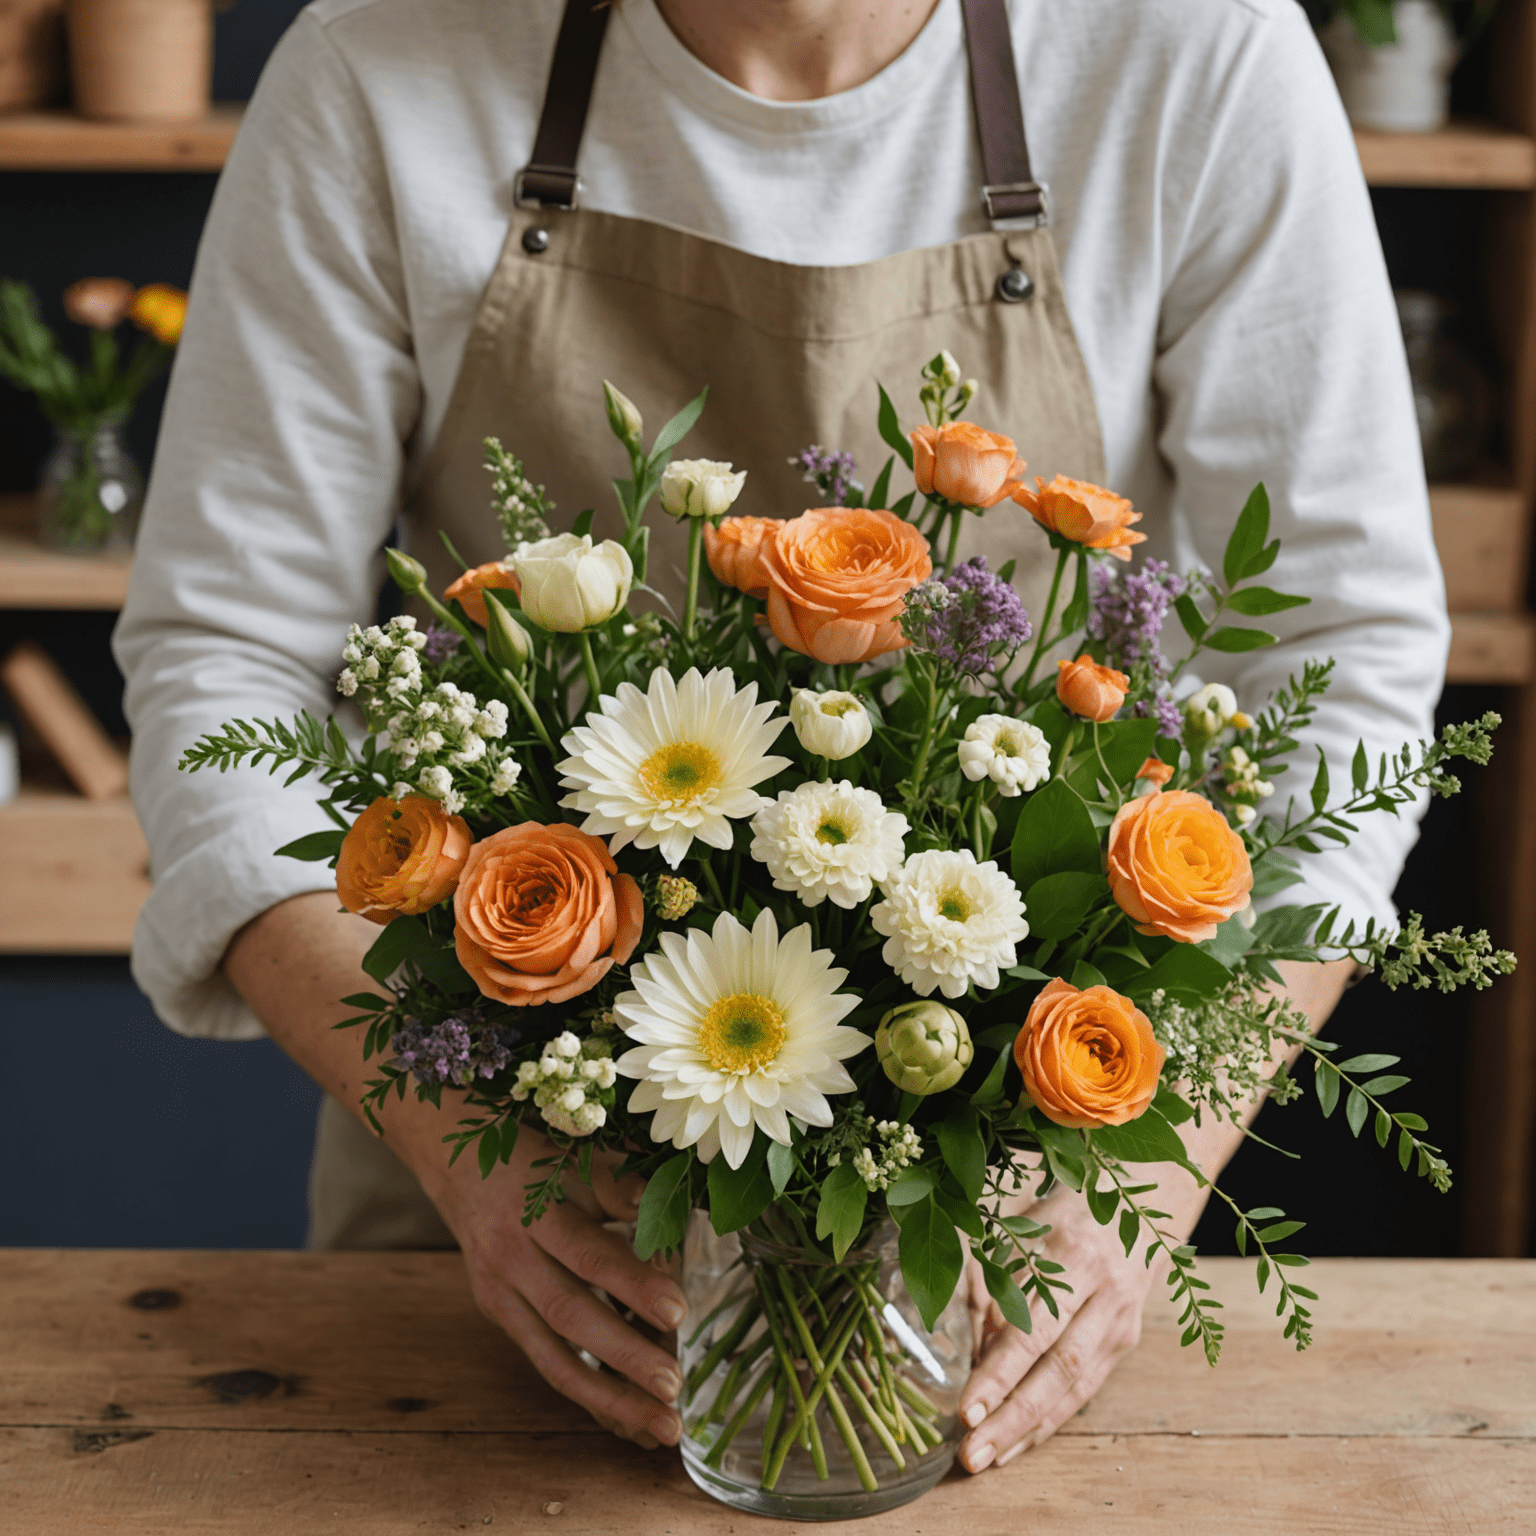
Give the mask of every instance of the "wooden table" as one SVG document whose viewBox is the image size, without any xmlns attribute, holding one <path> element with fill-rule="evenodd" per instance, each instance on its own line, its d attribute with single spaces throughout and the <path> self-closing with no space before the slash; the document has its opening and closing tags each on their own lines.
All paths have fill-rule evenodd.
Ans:
<svg viewBox="0 0 1536 1536">
<path fill-rule="evenodd" d="M 635 1536 L 793 1531 L 719 1506 L 692 1487 L 672 1452 L 643 1453 L 609 1439 L 543 1385 L 515 1349 L 475 1312 L 457 1255 L 34 1251 L 0 1251 L 0 1530 L 11 1536 L 203 1536 L 399 1536 L 480 1529 Z M 1244 1263 L 1213 1259 L 1205 1271 L 1227 1304 L 1227 1357 L 1216 1372 L 1178 1344 L 1175 1321 L 1160 1299 L 1149 1306 L 1143 1342 L 1088 1408 L 1046 1447 L 975 1479 L 955 1472 L 921 1503 L 871 1520 L 828 1528 L 870 1536 L 1098 1533 L 1373 1536 L 1536 1532 L 1536 1261 L 1326 1261 L 1315 1264 L 1316 1345 L 1299 1358 L 1285 1344 Z"/>
</svg>

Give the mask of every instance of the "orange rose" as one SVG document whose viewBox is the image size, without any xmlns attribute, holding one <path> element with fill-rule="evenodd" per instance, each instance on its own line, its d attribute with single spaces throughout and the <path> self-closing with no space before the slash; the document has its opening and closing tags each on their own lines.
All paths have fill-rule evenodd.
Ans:
<svg viewBox="0 0 1536 1536">
<path fill-rule="evenodd" d="M 74 322 L 102 331 L 112 331 L 128 314 L 135 292 L 132 284 L 117 278 L 86 278 L 71 284 L 63 293 L 63 306 L 67 317 Z"/>
<path fill-rule="evenodd" d="M 1120 809 L 1110 827 L 1108 843 L 1108 878 L 1114 899 L 1144 934 L 1160 934 L 1183 942 L 1200 943 L 1214 936 L 1218 925 L 1249 905 L 1253 877 L 1246 846 L 1224 817 L 1202 796 L 1185 791 L 1165 791 L 1132 799 Z"/>
<path fill-rule="evenodd" d="M 346 909 L 381 925 L 400 915 L 419 915 L 444 900 L 454 891 L 474 840 L 463 818 L 446 814 L 437 800 L 410 794 L 398 802 L 385 796 L 375 800 L 358 818 L 343 840 L 336 871 L 338 896 Z"/>
<path fill-rule="evenodd" d="M 1175 771 L 1173 767 L 1163 762 L 1154 755 L 1148 757 L 1137 771 L 1136 778 L 1149 781 L 1160 788 L 1171 780 Z"/>
<path fill-rule="evenodd" d="M 566 1001 L 591 989 L 613 965 L 626 963 L 639 940 L 644 918 L 641 888 L 631 876 L 619 872 L 602 841 L 567 824 L 544 825 L 528 822 L 499 831 L 473 845 L 455 894 L 456 955 L 484 995 L 514 1006 Z"/>
<path fill-rule="evenodd" d="M 987 509 L 1018 490 L 1027 465 L 1017 457 L 1013 439 L 983 429 L 972 423 L 960 421 L 937 427 L 922 425 L 907 434 L 913 450 L 913 473 L 919 490 L 923 495 L 936 494 L 955 504 Z"/>
<path fill-rule="evenodd" d="M 896 621 L 904 608 L 903 595 L 933 574 L 928 542 L 916 528 L 887 511 L 858 508 L 813 509 L 779 526 L 772 541 L 764 541 L 759 555 L 769 583 L 768 618 L 773 632 L 783 645 L 829 665 L 860 663 L 907 644 Z"/>
<path fill-rule="evenodd" d="M 724 585 L 735 588 L 754 598 L 765 599 L 768 594 L 769 581 L 763 562 L 762 550 L 765 541 L 771 540 L 783 524 L 781 520 L 750 516 L 724 517 L 717 529 L 706 521 L 703 532 L 705 552 L 711 572 Z"/>
<path fill-rule="evenodd" d="M 166 284 L 151 284 L 139 289 L 135 294 L 127 312 L 133 323 L 166 346 L 176 346 L 181 336 L 187 311 L 188 297 L 184 291 Z"/>
<path fill-rule="evenodd" d="M 1058 663 L 1059 671 L 1056 691 L 1060 701 L 1069 711 L 1099 723 L 1109 721 L 1123 705 L 1130 680 L 1127 675 L 1112 668 L 1095 663 L 1086 652 L 1073 661 L 1063 660 Z"/>
<path fill-rule="evenodd" d="M 508 589 L 520 593 L 520 585 L 513 571 L 500 561 L 479 566 L 462 574 L 445 591 L 445 599 L 458 601 L 469 619 L 483 628 L 489 624 L 489 617 L 482 588 Z"/>
<path fill-rule="evenodd" d="M 1142 515 L 1134 511 L 1130 501 L 1094 484 L 1057 475 L 1049 485 L 1037 476 L 1037 492 L 1021 486 L 1013 492 L 1013 499 L 1026 508 L 1048 530 L 1088 548 L 1100 550 L 1129 562 L 1132 546 L 1147 539 L 1145 534 L 1131 531 L 1129 525 L 1139 521 Z"/>
<path fill-rule="evenodd" d="M 1165 1052 L 1155 1039 L 1149 1020 L 1131 1001 L 1103 984 L 1081 990 L 1059 978 L 1051 980 L 1037 997 L 1015 1042 L 1014 1055 L 1030 1099 L 1048 1119 L 1067 1128 L 1082 1129 L 1124 1124 L 1144 1113 L 1156 1093 Z"/>
</svg>

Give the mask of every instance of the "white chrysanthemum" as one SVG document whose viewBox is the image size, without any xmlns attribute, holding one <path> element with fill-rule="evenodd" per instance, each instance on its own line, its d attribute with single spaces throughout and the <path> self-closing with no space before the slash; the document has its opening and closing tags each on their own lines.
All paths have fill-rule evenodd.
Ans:
<svg viewBox="0 0 1536 1536">
<path fill-rule="evenodd" d="M 987 989 L 999 986 L 999 968 L 1016 963 L 1015 945 L 1028 934 L 1024 902 L 1013 880 L 992 861 L 978 864 L 972 851 L 935 849 L 913 855 L 893 880 L 884 884 L 885 899 L 871 908 L 871 924 L 888 939 L 882 950 L 883 960 L 923 997 L 938 989 L 948 998 L 961 997 L 970 982 Z"/>
<path fill-rule="evenodd" d="M 715 848 L 730 849 L 733 837 L 730 820 L 752 816 L 768 801 L 752 787 L 789 765 L 789 758 L 765 755 L 787 720 L 770 721 L 775 704 L 756 704 L 756 683 L 737 692 L 730 669 L 714 669 L 705 677 L 692 668 L 678 682 L 663 667 L 654 670 L 647 694 L 625 682 L 561 742 L 571 756 L 559 764 L 562 786 L 573 791 L 560 804 L 585 813 L 582 831 L 608 837 L 613 854 L 633 842 L 640 849 L 658 848 L 668 864 L 676 869 L 695 836 Z"/>
<path fill-rule="evenodd" d="M 750 931 L 728 912 L 719 915 L 711 932 L 660 933 L 659 948 L 629 970 L 636 990 L 619 995 L 612 1012 L 635 1046 L 616 1062 L 619 1074 L 640 1080 L 628 1103 L 633 1113 L 653 1112 L 651 1139 L 681 1148 L 696 1146 L 700 1160 L 710 1162 L 718 1149 L 732 1168 L 742 1166 L 758 1126 L 780 1144 L 790 1144 L 789 1116 L 823 1128 L 833 1123 L 826 1095 L 849 1092 L 855 1086 L 842 1062 L 872 1044 L 870 1037 L 839 1022 L 859 1004 L 857 996 L 836 992 L 848 972 L 831 966 L 832 952 L 812 949 L 810 925 L 800 925 L 781 940 L 773 914 L 764 909 Z"/>
<path fill-rule="evenodd" d="M 781 791 L 776 802 L 759 811 L 752 821 L 751 856 L 767 865 L 777 889 L 793 892 L 810 908 L 827 899 L 849 911 L 869 898 L 875 883 L 887 880 L 900 865 L 904 855 L 903 839 L 910 827 L 904 815 L 888 811 L 877 793 L 842 782 L 807 782 L 792 791 Z"/>
<path fill-rule="evenodd" d="M 1032 790 L 1049 776 L 1051 751 L 1044 734 L 1034 724 L 990 713 L 980 717 L 968 727 L 958 748 L 961 769 L 967 779 L 976 781 L 989 776 L 1005 798 Z"/>
</svg>

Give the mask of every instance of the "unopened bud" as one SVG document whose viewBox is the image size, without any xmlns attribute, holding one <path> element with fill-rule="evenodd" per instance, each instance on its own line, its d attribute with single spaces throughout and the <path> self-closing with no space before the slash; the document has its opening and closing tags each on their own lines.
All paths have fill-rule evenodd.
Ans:
<svg viewBox="0 0 1536 1536">
<path fill-rule="evenodd" d="M 1244 711 L 1237 711 L 1230 718 L 1230 726 L 1239 731 L 1247 731 L 1253 728 L 1254 722 L 1252 717 Z"/>
<path fill-rule="evenodd" d="M 699 899 L 698 888 L 689 880 L 679 876 L 661 875 L 656 878 L 652 899 L 653 907 L 658 917 L 667 922 L 679 921 L 691 911 Z"/>
<path fill-rule="evenodd" d="M 961 377 L 959 364 L 951 352 L 945 349 L 935 356 L 923 370 L 924 375 L 931 379 L 943 390 L 953 389 L 959 382 Z"/>
<path fill-rule="evenodd" d="M 639 452 L 642 443 L 643 421 L 641 413 L 631 400 L 609 382 L 605 380 L 603 384 L 608 417 L 612 431 L 632 452 Z"/>
<path fill-rule="evenodd" d="M 390 547 L 385 552 L 390 577 L 403 594 L 411 595 L 423 589 L 427 581 L 427 571 L 421 563 L 398 549 Z"/>
<path fill-rule="evenodd" d="M 935 1001 L 913 1001 L 885 1013 L 876 1032 L 876 1055 L 885 1074 L 901 1091 L 923 1096 L 947 1090 L 957 1084 L 974 1057 L 974 1048 L 964 1018 L 956 1011 Z"/>
<path fill-rule="evenodd" d="M 493 597 L 488 597 L 486 602 L 487 620 L 487 649 L 493 661 L 513 672 L 519 672 L 525 667 L 532 650 L 532 643 L 529 635 L 502 603 Z"/>
</svg>

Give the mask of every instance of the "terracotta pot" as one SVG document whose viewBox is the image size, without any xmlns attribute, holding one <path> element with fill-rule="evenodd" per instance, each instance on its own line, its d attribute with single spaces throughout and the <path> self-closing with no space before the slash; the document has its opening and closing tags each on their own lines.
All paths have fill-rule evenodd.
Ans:
<svg viewBox="0 0 1536 1536">
<path fill-rule="evenodd" d="M 63 43 L 62 13 L 64 0 L 0 0 L 0 110 L 22 110 L 44 105 L 54 97 L 62 85 Z"/>
<path fill-rule="evenodd" d="M 206 116 L 209 109 L 212 65 L 212 11 L 210 0 L 67 0 L 69 42 L 76 108 L 84 116 L 111 120 L 149 122 L 187 122 Z"/>
</svg>

